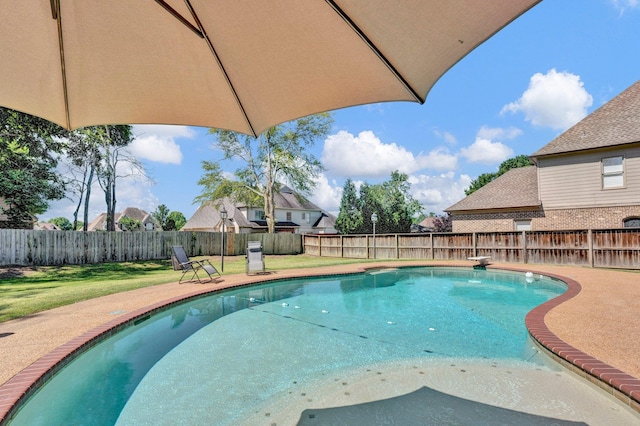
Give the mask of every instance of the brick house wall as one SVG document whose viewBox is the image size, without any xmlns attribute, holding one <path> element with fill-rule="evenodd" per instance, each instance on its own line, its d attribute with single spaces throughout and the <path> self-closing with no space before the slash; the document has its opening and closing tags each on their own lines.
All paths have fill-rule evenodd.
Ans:
<svg viewBox="0 0 640 426">
<path fill-rule="evenodd" d="M 622 228 L 624 219 L 640 217 L 640 206 L 617 206 L 612 207 L 573 209 L 562 209 L 545 211 L 540 210 L 509 212 L 476 213 L 470 214 L 453 214 L 453 232 L 507 232 L 515 230 L 515 221 L 531 219 L 531 230 L 537 231 L 544 230 L 596 229 Z"/>
</svg>

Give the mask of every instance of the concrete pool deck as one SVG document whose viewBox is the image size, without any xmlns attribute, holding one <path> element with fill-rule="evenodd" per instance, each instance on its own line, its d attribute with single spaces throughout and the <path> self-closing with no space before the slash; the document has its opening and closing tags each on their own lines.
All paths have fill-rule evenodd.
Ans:
<svg viewBox="0 0 640 426">
<path fill-rule="evenodd" d="M 130 322 L 147 311 L 200 294 L 254 282 L 302 276 L 340 274 L 360 271 L 364 268 L 420 265 L 431 266 L 471 266 L 474 262 L 383 261 L 376 263 L 339 265 L 314 269 L 286 270 L 250 277 L 244 274 L 225 275 L 221 282 L 200 284 L 189 283 L 180 285 L 176 282 L 106 296 L 43 312 L 24 318 L 0 323 L 0 420 L 5 416 L 18 398 L 27 391 L 40 376 L 62 360 L 65 355 L 84 345 L 93 337 L 118 324 Z M 609 373 L 633 378 L 636 383 L 627 383 L 627 395 L 632 395 L 629 405 L 639 411 L 640 377 L 640 330 L 637 323 L 640 310 L 640 273 L 622 271 L 551 265 L 530 265 L 493 263 L 489 267 L 560 276 L 565 277 L 578 283 L 582 290 L 576 296 L 539 315 L 537 320 L 561 342 L 610 367 Z"/>
</svg>

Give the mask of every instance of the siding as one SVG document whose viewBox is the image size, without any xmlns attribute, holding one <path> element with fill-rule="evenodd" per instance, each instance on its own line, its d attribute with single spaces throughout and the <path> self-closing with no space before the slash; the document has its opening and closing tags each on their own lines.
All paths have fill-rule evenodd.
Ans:
<svg viewBox="0 0 640 426">
<path fill-rule="evenodd" d="M 556 209 L 614 206 L 640 204 L 640 147 L 614 150 L 601 150 L 573 156 L 557 156 L 538 159 L 538 169 L 540 197 L 544 210 Z M 601 158 L 622 155 L 625 159 L 625 188 L 603 190 L 601 179 Z"/>
</svg>

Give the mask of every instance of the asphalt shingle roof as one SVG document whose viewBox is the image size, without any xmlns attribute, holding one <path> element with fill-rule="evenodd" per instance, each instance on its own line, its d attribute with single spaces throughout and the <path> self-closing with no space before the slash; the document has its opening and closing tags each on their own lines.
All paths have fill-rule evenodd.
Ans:
<svg viewBox="0 0 640 426">
<path fill-rule="evenodd" d="M 445 210 L 449 212 L 526 207 L 539 207 L 541 203 L 538 196 L 537 169 L 536 166 L 527 166 L 512 169 Z"/>
<path fill-rule="evenodd" d="M 223 204 L 228 213 L 227 220 L 233 220 L 241 227 L 255 227 L 255 224 L 249 221 L 237 208 L 238 206 L 227 198 L 223 199 L 224 200 L 213 202 L 206 202 L 202 204 L 185 224 L 182 229 L 184 230 L 195 229 L 207 229 L 217 225 L 221 220 L 220 211 Z"/>
<path fill-rule="evenodd" d="M 640 142 L 640 81 L 638 81 L 617 96 L 556 138 L 539 150 L 530 156 L 534 157 L 592 149 L 612 146 L 636 142 Z"/>
</svg>

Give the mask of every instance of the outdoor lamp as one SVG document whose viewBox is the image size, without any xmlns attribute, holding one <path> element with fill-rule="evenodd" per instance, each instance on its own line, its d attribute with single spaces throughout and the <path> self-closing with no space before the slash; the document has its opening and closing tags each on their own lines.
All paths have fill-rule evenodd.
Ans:
<svg viewBox="0 0 640 426">
<path fill-rule="evenodd" d="M 225 228 L 225 222 L 227 218 L 227 212 L 224 206 L 223 205 L 220 211 L 220 216 L 222 220 L 221 239 L 221 272 L 224 272 L 224 250 Z"/>
<path fill-rule="evenodd" d="M 373 224 L 373 258 L 376 259 L 376 223 L 378 219 L 377 214 L 374 212 L 371 216 L 371 221 Z"/>
</svg>

